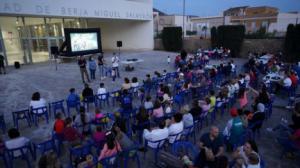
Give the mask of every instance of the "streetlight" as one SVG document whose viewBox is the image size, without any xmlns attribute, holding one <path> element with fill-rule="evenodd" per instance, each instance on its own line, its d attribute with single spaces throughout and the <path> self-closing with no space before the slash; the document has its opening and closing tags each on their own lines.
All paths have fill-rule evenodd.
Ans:
<svg viewBox="0 0 300 168">
<path fill-rule="evenodd" d="M 183 0 L 183 31 L 182 38 L 183 42 L 182 43 L 182 49 L 184 45 L 184 43 L 183 45 L 185 33 L 185 0 Z"/>
</svg>

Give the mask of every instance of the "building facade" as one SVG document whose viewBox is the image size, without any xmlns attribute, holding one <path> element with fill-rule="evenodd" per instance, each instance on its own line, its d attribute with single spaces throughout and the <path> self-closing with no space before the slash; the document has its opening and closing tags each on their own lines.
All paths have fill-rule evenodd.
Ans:
<svg viewBox="0 0 300 168">
<path fill-rule="evenodd" d="M 220 26 L 224 24 L 224 17 L 222 16 L 214 16 L 210 17 L 195 17 L 191 19 L 192 24 L 193 26 L 193 30 L 197 32 L 197 36 L 199 36 L 203 38 L 210 38 L 210 30 L 212 27 L 216 27 Z"/>
<path fill-rule="evenodd" d="M 271 23 L 269 27 L 268 32 L 277 32 L 275 33 L 279 36 L 284 36 L 286 31 L 289 24 L 293 24 L 295 25 L 300 23 L 300 13 L 296 12 L 292 12 L 290 13 L 279 13 L 277 17 L 277 22 L 275 23 Z"/>
<path fill-rule="evenodd" d="M 87 0 L 83 1 L 79 0 L 60 0 L 55 3 L 51 0 L 0 0 L 0 54 L 5 55 L 5 60 L 8 65 L 12 65 L 16 61 L 23 63 L 32 63 L 46 61 L 51 58 L 50 51 L 51 46 L 60 46 L 64 40 L 64 28 L 101 28 L 101 36 L 102 48 L 105 50 L 117 50 L 116 41 L 122 41 L 123 45 L 122 49 L 129 50 L 142 50 L 153 49 L 153 18 L 152 9 L 153 5 L 152 0 Z"/>
<path fill-rule="evenodd" d="M 252 33 L 258 31 L 259 29 L 264 28 L 268 30 L 270 25 L 277 22 L 278 10 L 277 8 L 265 6 L 255 7 L 242 6 L 244 7 L 241 7 L 231 8 L 225 11 L 224 12 L 224 21 L 225 25 L 244 25 L 246 30 L 246 33 Z"/>
</svg>

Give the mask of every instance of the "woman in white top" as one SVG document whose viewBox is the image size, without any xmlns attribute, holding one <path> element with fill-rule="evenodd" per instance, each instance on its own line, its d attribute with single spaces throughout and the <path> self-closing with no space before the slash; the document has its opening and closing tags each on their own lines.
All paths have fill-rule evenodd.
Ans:
<svg viewBox="0 0 300 168">
<path fill-rule="evenodd" d="M 8 132 L 8 137 L 9 135 L 10 140 L 5 141 L 5 147 L 8 149 L 13 149 L 22 147 L 29 143 L 31 141 L 27 138 L 22 136 L 20 136 L 20 132 L 15 128 L 11 128 Z M 21 156 L 21 152 L 20 151 L 16 151 L 13 153 L 14 157 L 16 157 Z"/>
<path fill-rule="evenodd" d="M 30 102 L 30 107 L 33 109 L 47 106 L 46 103 L 46 102 L 42 97 L 41 99 L 40 94 L 39 92 L 35 92 L 34 94 L 33 92 L 32 99 Z M 39 113 L 43 113 L 44 112 L 40 109 L 39 111 L 38 109 L 38 114 Z M 36 113 L 37 111 L 32 111 L 34 112 L 32 113 Z"/>
<path fill-rule="evenodd" d="M 131 81 L 131 87 L 135 88 L 139 86 L 139 85 L 137 77 L 133 77 Z"/>
</svg>

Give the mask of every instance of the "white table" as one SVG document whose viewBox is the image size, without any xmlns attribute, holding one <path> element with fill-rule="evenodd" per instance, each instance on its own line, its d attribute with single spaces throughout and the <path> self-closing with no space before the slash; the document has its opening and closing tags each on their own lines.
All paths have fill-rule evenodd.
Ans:
<svg viewBox="0 0 300 168">
<path fill-rule="evenodd" d="M 137 59 L 136 61 L 131 61 L 133 60 L 127 61 L 129 60 L 120 61 L 120 63 L 127 65 L 131 65 L 141 62 L 145 61 L 141 59 Z"/>
<path fill-rule="evenodd" d="M 271 55 L 266 55 L 262 56 L 256 60 L 259 62 L 263 62 L 263 64 L 267 64 L 268 62 L 272 57 Z"/>
<path fill-rule="evenodd" d="M 263 81 L 266 82 L 268 81 L 273 82 L 278 82 L 284 79 L 284 76 L 277 73 L 271 73 L 267 74 L 267 75 L 263 77 Z"/>
</svg>

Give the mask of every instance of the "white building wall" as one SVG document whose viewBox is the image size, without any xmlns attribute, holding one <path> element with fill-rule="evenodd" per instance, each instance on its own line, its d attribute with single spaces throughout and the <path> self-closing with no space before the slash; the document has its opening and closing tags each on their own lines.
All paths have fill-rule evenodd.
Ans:
<svg viewBox="0 0 300 168">
<path fill-rule="evenodd" d="M 102 46 L 104 50 L 114 50 L 118 49 L 116 45 L 117 40 L 118 41 L 122 41 L 124 46 L 120 49 L 129 50 L 152 50 L 154 45 L 153 42 L 153 22 L 151 21 L 139 21 L 117 20 L 119 21 L 109 20 L 105 21 L 89 20 L 88 23 L 88 27 L 97 27 L 101 28 L 101 34 Z"/>
<path fill-rule="evenodd" d="M 298 22 L 298 25 L 300 22 L 300 13 L 295 14 L 291 13 L 279 13 L 277 18 L 277 22 L 275 23 L 270 24 L 268 31 L 271 32 L 277 31 L 278 32 L 286 32 L 287 28 L 288 25 L 291 24 L 296 24 Z M 296 20 L 298 19 L 298 21 Z"/>
</svg>

